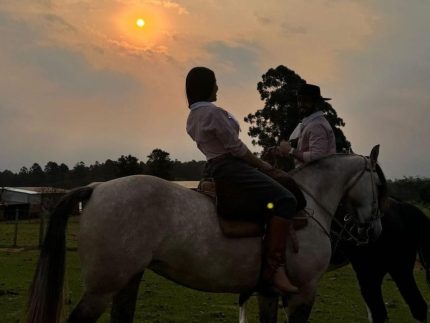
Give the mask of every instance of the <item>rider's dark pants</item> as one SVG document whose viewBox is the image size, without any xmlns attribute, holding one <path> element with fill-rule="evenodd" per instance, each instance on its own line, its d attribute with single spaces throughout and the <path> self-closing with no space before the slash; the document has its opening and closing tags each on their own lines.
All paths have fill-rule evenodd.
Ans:
<svg viewBox="0 0 430 323">
<path fill-rule="evenodd" d="M 286 218 L 294 216 L 297 205 L 296 199 L 292 193 L 276 181 L 239 158 L 229 155 L 222 158 L 208 161 L 206 167 L 206 174 L 214 178 L 217 189 L 217 202 L 218 212 L 222 215 L 228 217 L 247 219 L 254 219 L 258 221 L 266 221 L 262 215 L 274 215 Z"/>
</svg>

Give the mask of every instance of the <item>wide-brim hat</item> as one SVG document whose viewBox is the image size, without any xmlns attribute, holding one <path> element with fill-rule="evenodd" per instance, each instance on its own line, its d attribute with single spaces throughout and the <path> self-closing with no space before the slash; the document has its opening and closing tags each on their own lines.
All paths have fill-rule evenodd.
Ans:
<svg viewBox="0 0 430 323">
<path fill-rule="evenodd" d="M 315 85 L 309 84 L 305 84 L 299 89 L 298 94 L 299 95 L 305 96 L 317 99 L 321 99 L 325 101 L 328 101 L 332 99 L 330 98 L 326 98 L 321 96 L 321 94 L 320 87 Z"/>
</svg>

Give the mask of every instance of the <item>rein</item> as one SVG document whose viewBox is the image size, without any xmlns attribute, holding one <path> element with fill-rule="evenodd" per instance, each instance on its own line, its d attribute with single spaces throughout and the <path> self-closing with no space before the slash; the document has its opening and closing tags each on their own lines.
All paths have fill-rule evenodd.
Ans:
<svg viewBox="0 0 430 323">
<path fill-rule="evenodd" d="M 347 223 L 351 221 L 351 217 L 344 216 L 344 223 L 337 219 L 334 214 L 327 209 L 323 204 L 319 202 L 311 192 L 305 187 L 301 184 L 297 183 L 301 190 L 305 192 L 309 197 L 313 199 L 316 204 L 327 214 L 328 214 L 332 221 L 333 221 L 341 227 L 341 231 L 338 235 L 338 242 L 342 237 L 345 232 L 348 236 L 358 244 L 362 244 L 362 241 L 355 236 L 347 227 Z M 361 156 L 364 161 L 364 167 L 360 172 L 346 187 L 344 194 L 345 195 L 353 188 L 362 177 L 366 171 L 371 171 L 372 201 L 372 214 L 369 220 L 364 223 L 369 223 L 380 218 L 379 213 L 379 209 L 375 207 L 376 205 L 376 198 L 374 187 L 373 169 L 368 166 L 368 162 L 365 156 Z M 331 239 L 330 233 L 314 215 L 314 210 L 307 208 L 303 211 L 318 224 L 326 235 Z"/>
</svg>

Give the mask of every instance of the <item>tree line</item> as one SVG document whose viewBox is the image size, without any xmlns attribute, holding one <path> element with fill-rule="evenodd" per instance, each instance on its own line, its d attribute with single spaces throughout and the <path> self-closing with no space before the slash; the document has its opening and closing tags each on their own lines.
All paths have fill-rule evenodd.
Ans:
<svg viewBox="0 0 430 323">
<path fill-rule="evenodd" d="M 95 163 L 88 166 L 83 162 L 76 163 L 74 167 L 70 168 L 64 163 L 59 164 L 50 160 L 43 168 L 38 163 L 34 163 L 30 168 L 22 167 L 19 172 L 15 173 L 8 170 L 0 171 L 0 187 L 30 187 L 45 186 L 63 188 L 71 188 L 86 185 L 92 182 L 106 181 L 125 176 L 140 174 L 144 174 L 156 176 L 169 180 L 186 181 L 188 180 L 197 181 L 201 179 L 206 161 L 193 161 L 182 162 L 178 160 L 171 160 L 169 153 L 160 149 L 154 149 L 148 157 L 146 163 L 131 155 L 123 155 L 116 160 L 109 159 L 101 163 L 97 161 Z M 401 179 L 388 180 L 389 192 L 391 196 L 401 200 L 430 205 L 430 178 L 409 177 L 405 177 Z"/>
<path fill-rule="evenodd" d="M 430 178 L 410 177 L 403 177 L 405 178 L 394 180 L 389 180 L 388 183 L 389 191 L 390 195 L 396 198 L 401 200 L 424 204 L 430 206 Z"/>
<path fill-rule="evenodd" d="M 157 148 L 152 151 L 146 162 L 140 161 L 138 158 L 131 155 L 122 155 L 116 160 L 107 159 L 105 162 L 97 162 L 87 166 L 83 161 L 76 163 L 71 169 L 65 164 L 52 161 L 47 162 L 43 168 L 38 163 L 34 163 L 30 168 L 22 167 L 19 172 L 15 173 L 9 170 L 0 171 L 0 187 L 20 187 L 47 186 L 63 188 L 71 188 L 88 184 L 92 182 L 106 181 L 121 177 L 139 174 L 144 174 L 156 176 L 169 180 L 199 180 L 203 173 L 205 161 L 194 161 L 182 162 L 178 160 L 172 160 L 169 153 Z"/>
</svg>

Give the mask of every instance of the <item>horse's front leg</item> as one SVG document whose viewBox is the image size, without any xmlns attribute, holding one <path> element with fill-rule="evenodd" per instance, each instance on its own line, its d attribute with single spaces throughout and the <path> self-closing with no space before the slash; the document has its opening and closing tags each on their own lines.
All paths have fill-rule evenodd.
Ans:
<svg viewBox="0 0 430 323">
<path fill-rule="evenodd" d="M 258 297 L 259 320 L 260 323 L 277 323 L 278 305 L 278 298 L 280 298 L 276 295 L 272 296 L 268 296 L 259 294 Z"/>
<path fill-rule="evenodd" d="M 316 291 L 317 286 L 315 281 L 315 283 L 310 283 L 304 286 L 300 286 L 300 290 L 298 294 L 292 294 L 291 296 L 287 296 L 283 301 L 284 304 L 288 304 L 288 323 L 307 323 L 310 316 L 315 299 Z"/>
</svg>

